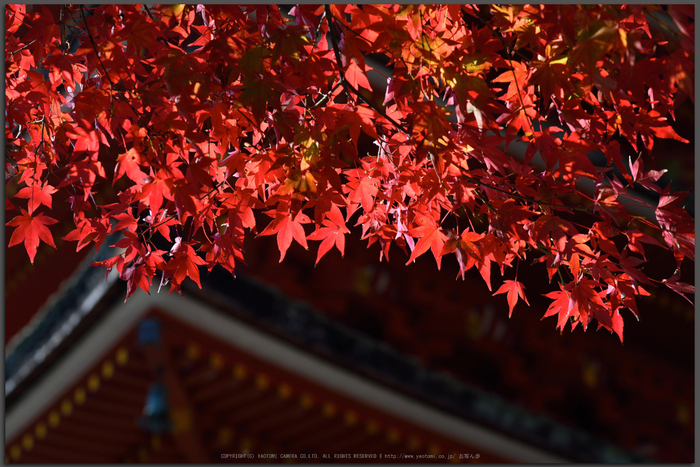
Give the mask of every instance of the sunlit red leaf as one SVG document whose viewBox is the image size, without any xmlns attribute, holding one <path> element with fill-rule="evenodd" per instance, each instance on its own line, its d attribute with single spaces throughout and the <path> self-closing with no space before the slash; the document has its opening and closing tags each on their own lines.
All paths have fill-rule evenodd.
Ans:
<svg viewBox="0 0 700 467">
<path fill-rule="evenodd" d="M 47 183 L 42 186 L 35 184 L 22 189 L 14 196 L 21 198 L 29 199 L 28 206 L 28 211 L 30 215 L 42 204 L 46 206 L 50 209 L 52 208 L 52 195 L 57 191 L 54 187 Z"/>
<path fill-rule="evenodd" d="M 512 316 L 513 309 L 517 302 L 519 298 L 523 299 L 529 306 L 529 303 L 525 295 L 524 290 L 525 288 L 522 283 L 514 280 L 506 280 L 503 284 L 493 295 L 507 293 L 507 299 L 509 307 L 509 317 Z"/>
<path fill-rule="evenodd" d="M 47 226 L 58 222 L 56 219 L 40 214 L 33 216 L 22 208 L 21 215 L 14 218 L 5 225 L 16 227 L 8 244 L 8 248 L 23 242 L 31 263 L 33 263 L 41 240 L 56 249 L 52 234 Z"/>
</svg>

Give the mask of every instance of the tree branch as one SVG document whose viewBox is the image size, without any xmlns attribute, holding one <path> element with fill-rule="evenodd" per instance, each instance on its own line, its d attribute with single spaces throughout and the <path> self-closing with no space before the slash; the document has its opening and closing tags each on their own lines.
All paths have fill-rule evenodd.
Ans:
<svg viewBox="0 0 700 467">
<path fill-rule="evenodd" d="M 81 14 L 85 28 L 87 34 L 91 43 L 92 47 L 103 70 L 105 76 L 110 84 L 110 88 L 111 92 L 116 92 L 117 95 L 123 98 L 123 100 L 127 103 L 134 113 L 137 119 L 141 120 L 141 115 L 133 106 L 125 96 L 116 87 L 116 86 L 109 75 L 103 62 L 100 56 L 94 39 L 90 32 L 89 28 L 86 21 L 85 10 L 84 6 L 80 5 Z"/>
<path fill-rule="evenodd" d="M 342 58 L 335 36 L 331 21 L 334 18 L 330 9 L 330 5 L 324 5 L 329 26 L 329 31 L 332 48 L 333 48 L 339 70 L 340 79 L 341 83 L 346 90 L 354 95 L 397 128 L 401 132 L 407 136 L 410 136 L 410 133 L 404 129 L 402 125 L 387 115 L 384 111 L 362 95 L 357 89 L 348 82 L 343 71 Z"/>
<path fill-rule="evenodd" d="M 20 52 L 26 49 L 39 40 L 40 39 L 35 39 L 27 44 L 12 52 L 10 54 L 11 57 L 15 54 Z"/>
</svg>

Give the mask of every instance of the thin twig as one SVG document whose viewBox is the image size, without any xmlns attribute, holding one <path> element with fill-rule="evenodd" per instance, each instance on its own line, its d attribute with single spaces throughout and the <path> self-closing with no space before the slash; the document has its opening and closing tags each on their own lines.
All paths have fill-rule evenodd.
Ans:
<svg viewBox="0 0 700 467">
<path fill-rule="evenodd" d="M 143 4 L 143 6 L 146 12 L 150 19 L 155 21 L 155 20 L 150 11 L 147 5 L 145 4 Z"/>
<path fill-rule="evenodd" d="M 483 18 L 479 14 L 478 16 L 479 20 L 493 33 L 491 34 L 500 40 L 508 55 L 508 60 L 513 77 L 521 107 L 530 126 L 532 131 L 534 141 L 537 146 L 537 139 L 535 135 L 535 129 L 532 121 L 526 111 L 522 95 L 513 64 L 513 55 L 516 54 L 526 61 L 529 61 L 529 59 L 516 50 L 511 48 L 505 40 L 505 38 Z"/>
<path fill-rule="evenodd" d="M 100 56 L 94 39 L 90 32 L 89 28 L 86 21 L 85 10 L 84 6 L 82 4 L 80 7 L 82 17 L 86 32 L 88 36 L 91 43 L 93 49 L 104 72 L 105 76 L 110 84 L 110 94 L 116 92 L 116 94 L 123 98 L 123 99 L 132 110 L 137 118 L 140 119 L 141 117 L 140 113 L 136 110 L 126 97 L 117 89 L 114 83 L 109 75 L 103 62 Z"/>
<path fill-rule="evenodd" d="M 328 21 L 331 44 L 333 48 L 339 70 L 340 79 L 341 83 L 346 90 L 354 95 L 397 128 L 401 132 L 407 136 L 410 136 L 410 133 L 404 129 L 402 125 L 389 116 L 381 109 L 365 97 L 346 80 L 344 73 L 342 63 L 342 58 L 335 36 L 331 21 L 333 16 L 329 5 L 325 5 L 327 20 Z"/>
<path fill-rule="evenodd" d="M 15 54 L 20 52 L 26 49 L 39 40 L 40 39 L 35 39 L 29 43 L 10 53 L 11 58 L 14 54 Z"/>
</svg>

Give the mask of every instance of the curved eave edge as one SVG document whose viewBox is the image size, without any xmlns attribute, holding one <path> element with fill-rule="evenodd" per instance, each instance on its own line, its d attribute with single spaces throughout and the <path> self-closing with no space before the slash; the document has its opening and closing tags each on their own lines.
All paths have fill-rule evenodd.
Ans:
<svg viewBox="0 0 700 467">
<path fill-rule="evenodd" d="M 204 288 L 200 293 L 189 289 L 185 296 L 195 296 L 210 305 L 217 296 L 234 305 L 239 315 L 243 313 L 256 328 L 270 329 L 305 348 L 321 354 L 373 380 L 419 399 L 444 412 L 500 432 L 521 443 L 531 444 L 541 449 L 583 462 L 646 462 L 645 458 L 629 453 L 579 430 L 575 430 L 490 394 L 457 381 L 446 375 L 425 369 L 416 360 L 406 357 L 387 346 L 330 320 L 304 303 L 291 299 L 276 289 L 239 274 L 235 280 L 222 269 L 216 268 L 202 280 Z M 115 270 L 105 282 L 104 269 L 90 267 L 89 263 L 76 273 L 75 278 L 37 323 L 6 356 L 6 374 L 5 385 L 6 399 L 35 372 L 42 372 L 41 364 L 71 335 L 99 301 L 105 297 L 111 288 L 119 285 Z M 155 294 L 151 296 L 136 294 L 127 303 L 171 304 L 184 299 L 190 307 L 195 305 L 191 299 Z M 112 254 L 107 246 L 116 239 L 108 239 L 95 257 L 100 261 Z M 112 303 L 111 311 L 126 306 Z M 231 319 L 220 312 L 213 312 L 222 318 Z M 59 363 L 69 357 L 61 354 Z M 198 326 L 197 320 L 190 323 Z"/>
</svg>

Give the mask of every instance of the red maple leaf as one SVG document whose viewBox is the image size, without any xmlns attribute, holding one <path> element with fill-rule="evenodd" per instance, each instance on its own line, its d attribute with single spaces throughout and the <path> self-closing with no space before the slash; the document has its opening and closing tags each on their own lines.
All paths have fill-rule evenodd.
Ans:
<svg viewBox="0 0 700 467">
<path fill-rule="evenodd" d="M 62 240 L 79 241 L 75 251 L 79 251 L 91 242 L 95 242 L 96 250 L 100 247 L 110 230 L 109 221 L 107 218 L 92 218 L 76 217 L 76 229 L 68 233 Z"/>
<path fill-rule="evenodd" d="M 14 218 L 5 225 L 17 227 L 13 233 L 8 246 L 8 248 L 23 242 L 31 262 L 33 264 L 40 241 L 41 240 L 53 247 L 56 248 L 52 235 L 47 226 L 59 222 L 55 219 L 41 214 L 33 216 L 22 208 L 21 215 Z"/>
<path fill-rule="evenodd" d="M 149 289 L 151 282 L 150 278 L 146 272 L 146 268 L 141 259 L 139 261 L 128 267 L 124 268 L 120 277 L 127 282 L 127 292 L 125 302 L 137 289 L 139 287 L 150 295 Z"/>
<path fill-rule="evenodd" d="M 613 313 L 612 320 L 612 328 L 619 338 L 622 343 L 623 341 L 623 334 L 624 322 L 620 314 L 619 309 L 618 309 Z"/>
<path fill-rule="evenodd" d="M 637 230 L 630 230 L 622 232 L 628 239 L 628 246 L 631 251 L 641 254 L 644 259 L 646 260 L 644 249 L 642 243 L 652 244 L 663 248 L 665 247 L 654 238 L 648 235 Z"/>
<path fill-rule="evenodd" d="M 176 290 L 179 292 L 182 281 L 188 276 L 201 288 L 200 278 L 198 266 L 207 264 L 205 260 L 199 257 L 194 249 L 191 245 L 184 242 L 178 237 L 175 244 L 171 250 L 173 257 L 164 268 L 171 280 L 171 291 Z"/>
<path fill-rule="evenodd" d="M 692 285 L 678 281 L 681 275 L 677 272 L 670 278 L 662 281 L 666 286 L 675 292 L 680 295 L 693 305 L 693 303 L 683 292 L 695 294 L 695 287 Z"/>
<path fill-rule="evenodd" d="M 277 241 L 280 254 L 280 262 L 282 262 L 293 239 L 308 250 L 308 245 L 306 241 L 306 235 L 303 228 L 302 223 L 307 223 L 311 220 L 305 214 L 300 213 L 293 217 L 291 213 L 286 213 L 278 211 L 276 217 L 260 234 L 261 236 L 277 234 Z"/>
<path fill-rule="evenodd" d="M 119 178 L 126 174 L 128 178 L 135 182 L 140 184 L 146 176 L 146 173 L 142 172 L 139 164 L 143 162 L 140 154 L 133 148 L 125 153 L 119 155 L 114 169 L 115 173 L 112 184 L 114 185 Z"/>
<path fill-rule="evenodd" d="M 360 86 L 371 91 L 372 89 L 365 73 L 357 64 L 353 59 L 349 64 L 347 69 L 345 72 L 345 76 L 348 82 L 356 89 Z"/>
<path fill-rule="evenodd" d="M 321 227 L 306 238 L 309 240 L 322 240 L 317 256 L 316 263 L 335 245 L 341 253 L 341 256 L 344 256 L 345 234 L 350 233 L 345 224 L 342 213 L 336 205 L 332 205 L 331 210 L 326 213 L 327 219 L 324 219 Z"/>
<path fill-rule="evenodd" d="M 421 214 L 416 214 L 416 221 L 418 226 L 408 231 L 410 235 L 419 239 L 409 259 L 406 264 L 409 264 L 429 249 L 432 251 L 437 263 L 439 270 L 441 266 L 441 258 L 443 254 L 443 247 L 447 238 L 442 232 L 440 227 L 437 223 L 434 218 Z"/>
<path fill-rule="evenodd" d="M 574 307 L 571 298 L 571 293 L 560 284 L 561 291 L 554 291 L 547 294 L 545 296 L 554 300 L 549 306 L 542 319 L 558 314 L 558 323 L 557 327 L 562 331 Z"/>
<path fill-rule="evenodd" d="M 439 268 L 444 254 L 455 253 L 461 275 L 475 266 L 491 291 L 491 268 L 505 269 L 532 253 L 550 278 L 567 266 L 575 280 L 557 292 L 547 314 L 558 314 L 559 327 L 586 325 L 593 319 L 622 338 L 621 307 L 637 313 L 634 296 L 647 294 L 639 285 L 651 282 L 641 267 L 646 251 L 657 239 L 671 250 L 679 267 L 685 258 L 694 259 L 694 220 L 682 203 L 684 194 L 661 188 L 662 162 L 642 156 L 625 165 L 618 138 L 625 138 L 635 150 L 639 137 L 649 153 L 658 137 L 687 142 L 677 132 L 675 109 L 693 92 L 692 18 L 669 9 L 681 36 L 663 38 L 649 27 L 643 9 L 601 5 L 586 8 L 533 5 L 524 8 L 439 6 L 297 6 L 290 19 L 276 6 L 157 6 L 107 5 L 79 12 L 84 21 L 74 24 L 78 47 L 66 49 L 57 9 L 9 6 L 6 36 L 6 168 L 6 212 L 20 199 L 28 199 L 28 209 L 12 220 L 12 246 L 23 241 L 32 260 L 39 242 L 54 243 L 47 226 L 55 220 L 36 214 L 42 205 L 52 209 L 52 195 L 63 188 L 77 228 L 63 238 L 78 241 L 78 250 L 93 240 L 98 246 L 112 229 L 123 233 L 124 254 L 103 264 L 118 269 L 130 294 L 140 287 L 147 291 L 157 270 L 178 290 L 186 276 L 198 282 L 202 258 L 211 270 L 217 263 L 233 272 L 249 231 L 257 232 L 256 216 L 264 208 L 273 219 L 261 235 L 276 234 L 281 260 L 293 242 L 320 241 L 316 262 L 335 246 L 343 255 L 349 220 L 358 211 L 363 240 L 381 245 L 380 261 L 394 244 L 403 249 L 411 263 L 431 249 Z M 632 215 L 630 200 L 649 205 L 631 192 L 640 186 L 661 195 L 649 218 Z M 368 80 L 367 56 L 391 65 L 385 93 L 381 82 Z M 505 282 L 495 294 L 507 294 L 510 315 L 525 289 L 517 280 Z M 594 21 L 583 36 L 575 31 L 578 17 L 618 18 L 620 25 Z M 202 245 L 177 241 L 166 260 L 154 242 L 172 244 L 175 230 Z M 672 278 L 662 284 L 686 295 L 692 287 Z M 652 46 L 660 40 L 674 41 L 671 55 Z M 644 233 L 633 229 L 631 221 L 645 225 Z M 307 237 L 303 224 L 312 223 L 314 232 Z M 113 169 L 112 186 L 101 182 Z M 469 14 L 485 23 L 474 28 Z M 591 191 L 580 178 L 592 179 Z M 601 150 L 606 158 L 588 157 Z M 505 43 L 493 31 L 504 31 Z"/>
<path fill-rule="evenodd" d="M 206 259 L 208 263 L 208 268 L 209 272 L 218 262 L 226 269 L 233 273 L 235 269 L 235 258 L 241 255 L 240 248 L 235 245 L 233 238 L 229 235 L 222 235 L 218 232 L 214 234 L 212 243 L 202 247 L 201 250 L 207 252 Z"/>
<path fill-rule="evenodd" d="M 507 293 L 507 299 L 509 306 L 509 317 L 512 316 L 512 311 L 518 300 L 518 297 L 522 298 L 529 306 L 529 303 L 525 295 L 524 290 L 525 288 L 523 284 L 516 280 L 505 280 L 504 283 L 493 295 Z"/>
<path fill-rule="evenodd" d="M 57 190 L 52 186 L 47 183 L 42 186 L 35 184 L 26 187 L 20 190 L 15 196 L 21 198 L 29 199 L 28 206 L 29 214 L 32 214 L 42 203 L 50 209 L 52 208 L 52 196 Z"/>
<path fill-rule="evenodd" d="M 348 200 L 355 205 L 361 203 L 366 213 L 369 212 L 374 208 L 375 198 L 378 192 L 378 180 L 365 175 L 363 178 L 352 180 L 345 185 L 344 189 L 348 195 Z M 359 170 L 357 172 L 359 176 Z"/>
</svg>

